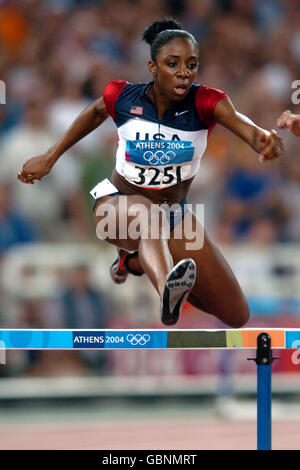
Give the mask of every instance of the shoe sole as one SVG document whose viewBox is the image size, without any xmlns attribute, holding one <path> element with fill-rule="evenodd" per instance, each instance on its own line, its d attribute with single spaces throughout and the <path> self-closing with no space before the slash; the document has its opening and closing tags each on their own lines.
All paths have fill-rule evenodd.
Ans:
<svg viewBox="0 0 300 470">
<path fill-rule="evenodd" d="M 167 278 L 166 284 L 163 295 L 161 319 L 162 323 L 168 326 L 176 324 L 180 315 L 183 306 L 189 294 L 195 283 L 196 277 L 196 266 L 195 261 L 189 258 L 181 261 L 172 269 Z"/>
</svg>

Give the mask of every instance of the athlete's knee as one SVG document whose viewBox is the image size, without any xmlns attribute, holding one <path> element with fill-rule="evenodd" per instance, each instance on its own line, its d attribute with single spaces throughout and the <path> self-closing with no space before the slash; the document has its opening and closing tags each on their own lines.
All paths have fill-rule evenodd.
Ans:
<svg viewBox="0 0 300 470">
<path fill-rule="evenodd" d="M 248 322 L 250 315 L 249 307 L 246 301 L 245 301 L 240 305 L 239 305 L 235 312 L 233 311 L 232 317 L 228 323 L 230 327 L 235 328 L 241 328 Z"/>
</svg>

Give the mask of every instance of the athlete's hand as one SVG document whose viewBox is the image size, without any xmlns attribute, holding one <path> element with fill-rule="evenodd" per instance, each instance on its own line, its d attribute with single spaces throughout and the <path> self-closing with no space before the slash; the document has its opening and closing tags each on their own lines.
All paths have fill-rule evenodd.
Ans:
<svg viewBox="0 0 300 470">
<path fill-rule="evenodd" d="M 282 129 L 287 129 L 295 135 L 295 136 L 300 137 L 300 115 L 297 114 L 293 114 L 289 111 L 284 111 L 278 119 L 277 122 L 278 127 Z"/>
<path fill-rule="evenodd" d="M 276 158 L 278 158 L 283 152 L 283 146 L 281 138 L 278 135 L 276 131 L 272 128 L 271 132 L 267 131 L 258 131 L 256 138 L 256 149 L 259 154 L 259 161 L 262 162 Z"/>
<path fill-rule="evenodd" d="M 50 172 L 53 165 L 53 160 L 51 157 L 50 153 L 46 152 L 47 153 L 32 158 L 26 161 L 22 169 L 18 173 L 17 178 L 22 182 L 28 184 L 34 184 L 35 180 L 41 181 L 43 177 L 47 175 Z"/>
</svg>

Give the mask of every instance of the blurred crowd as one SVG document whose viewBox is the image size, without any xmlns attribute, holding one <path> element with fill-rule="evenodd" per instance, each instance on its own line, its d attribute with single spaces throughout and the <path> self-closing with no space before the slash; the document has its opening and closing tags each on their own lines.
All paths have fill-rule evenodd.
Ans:
<svg viewBox="0 0 300 470">
<path fill-rule="evenodd" d="M 61 158 L 45 181 L 32 187 L 25 186 L 16 181 L 16 173 L 27 159 L 44 152 L 51 147 L 88 103 L 100 96 L 106 83 L 114 78 L 137 82 L 151 80 L 146 65 L 150 47 L 141 40 L 142 32 L 152 21 L 168 16 L 179 19 L 185 28 L 194 34 L 200 45 L 200 69 L 198 82 L 226 91 L 237 109 L 266 129 L 274 128 L 278 117 L 284 109 L 291 108 L 292 82 L 297 79 L 300 62 L 300 2 L 296 0 L 162 0 L 154 2 L 150 0 L 59 0 L 1 0 L 0 5 L 0 77 L 6 84 L 6 104 L 0 107 L 1 164 L 0 179 L 0 225 L 0 253 L 16 242 L 40 239 L 90 240 L 94 237 L 90 214 L 91 200 L 88 189 L 112 172 L 116 143 L 116 132 L 111 119 L 75 146 Z M 300 240 L 299 193 L 299 147 L 298 140 L 282 132 L 287 155 L 280 161 L 260 165 L 253 151 L 223 128 L 216 126 L 190 196 L 191 202 L 203 202 L 206 206 L 206 223 L 212 237 L 221 242 L 250 241 L 260 243 L 295 241 Z"/>
<path fill-rule="evenodd" d="M 167 16 L 178 19 L 187 30 L 194 34 L 200 45 L 200 66 L 198 82 L 223 90 L 229 95 L 236 108 L 263 128 L 276 129 L 276 120 L 285 109 L 298 110 L 291 100 L 293 81 L 300 79 L 300 0 L 0 0 L 0 79 L 6 83 L 6 104 L 0 104 L 0 258 L 15 244 L 41 241 L 96 242 L 91 213 L 93 203 L 89 190 L 99 181 L 111 174 L 116 146 L 116 130 L 110 117 L 102 126 L 71 149 L 57 163 L 48 177 L 34 185 L 23 185 L 15 177 L 28 158 L 41 154 L 54 144 L 86 105 L 101 95 L 107 81 L 117 79 L 139 82 L 152 80 L 146 68 L 150 47 L 142 41 L 142 34 L 147 24 Z M 278 160 L 261 164 L 253 150 L 223 127 L 217 125 L 210 138 L 208 147 L 190 193 L 190 202 L 205 204 L 205 223 L 212 238 L 221 243 L 251 242 L 262 245 L 300 241 L 300 153 L 299 140 L 286 132 L 280 132 L 285 146 L 285 156 Z M 96 326 L 93 317 L 99 294 L 89 292 L 88 296 L 71 294 L 69 289 L 62 294 L 56 307 L 62 310 L 68 329 L 77 326 L 75 315 L 68 316 L 74 302 L 89 312 L 90 325 Z M 32 317 L 28 325 L 35 325 Z M 35 312 L 31 305 L 28 312 Z"/>
</svg>

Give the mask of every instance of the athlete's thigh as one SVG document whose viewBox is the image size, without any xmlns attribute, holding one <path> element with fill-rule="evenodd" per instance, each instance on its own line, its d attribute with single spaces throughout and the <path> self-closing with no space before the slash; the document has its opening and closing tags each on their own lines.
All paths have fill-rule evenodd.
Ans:
<svg viewBox="0 0 300 470">
<path fill-rule="evenodd" d="M 228 323 L 232 316 L 236 319 L 238 315 L 238 310 L 242 312 L 241 318 L 246 316 L 248 309 L 246 300 L 237 280 L 229 265 L 220 251 L 215 244 L 211 241 L 206 232 L 191 211 L 188 211 L 182 224 L 182 238 L 175 238 L 176 232 L 174 231 L 169 242 L 169 248 L 175 263 L 184 258 L 193 258 L 197 266 L 197 272 L 195 284 L 191 292 L 191 299 L 198 301 L 198 307 L 203 309 L 209 313 L 216 315 L 222 320 Z M 193 230 L 197 235 L 198 244 L 188 239 L 190 230 L 185 229 L 190 224 Z"/>
<path fill-rule="evenodd" d="M 150 210 L 152 201 L 143 196 L 137 195 L 130 195 L 128 196 L 123 195 L 119 196 L 105 196 L 98 201 L 94 213 L 94 218 L 97 236 L 112 244 L 130 251 L 134 251 L 138 250 L 141 230 L 145 228 L 145 224 L 150 225 Z M 141 224 L 137 223 L 137 216 L 141 216 Z"/>
</svg>

